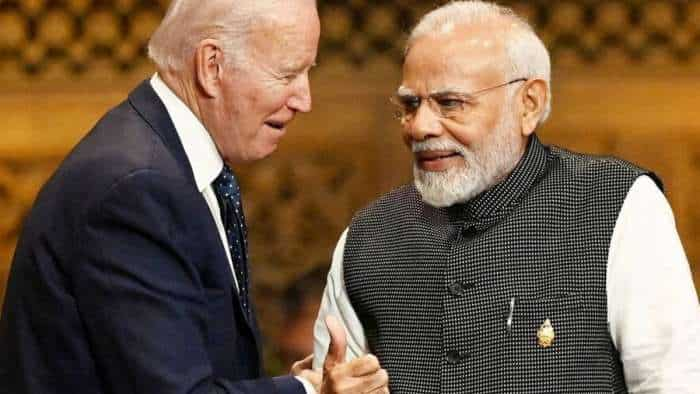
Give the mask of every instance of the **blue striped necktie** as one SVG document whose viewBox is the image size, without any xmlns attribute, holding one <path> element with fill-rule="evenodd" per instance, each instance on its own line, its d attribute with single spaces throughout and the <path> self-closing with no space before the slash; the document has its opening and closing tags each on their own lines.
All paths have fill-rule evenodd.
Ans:
<svg viewBox="0 0 700 394">
<path fill-rule="evenodd" d="M 225 163 L 222 171 L 212 184 L 221 210 L 221 214 L 229 245 L 229 250 L 233 266 L 234 272 L 239 288 L 239 297 L 246 317 L 250 317 L 250 308 L 248 292 L 249 289 L 247 259 L 247 230 L 243 211 L 240 188 L 238 183 L 233 173 L 229 167 Z"/>
</svg>

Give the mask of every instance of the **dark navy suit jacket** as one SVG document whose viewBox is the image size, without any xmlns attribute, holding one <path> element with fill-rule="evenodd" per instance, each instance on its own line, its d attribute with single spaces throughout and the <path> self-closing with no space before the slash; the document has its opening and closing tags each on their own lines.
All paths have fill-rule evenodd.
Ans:
<svg viewBox="0 0 700 394">
<path fill-rule="evenodd" d="M 187 157 L 164 106 L 146 80 L 130 94 L 129 99 L 110 111 L 69 155 L 40 192 L 25 223 L 13 261 L 0 323 L 0 394 L 60 394 L 281 393 L 304 393 L 302 385 L 291 376 L 262 378 L 257 322 L 243 316 L 224 249 L 208 206 L 196 186 Z"/>
</svg>

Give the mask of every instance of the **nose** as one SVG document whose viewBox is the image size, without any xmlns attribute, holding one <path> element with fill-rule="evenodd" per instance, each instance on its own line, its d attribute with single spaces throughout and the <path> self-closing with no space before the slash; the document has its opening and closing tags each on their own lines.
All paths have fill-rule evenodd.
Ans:
<svg viewBox="0 0 700 394">
<path fill-rule="evenodd" d="M 312 103 L 308 73 L 302 73 L 294 82 L 294 89 L 293 94 L 288 98 L 287 106 L 291 109 L 298 112 L 307 113 L 311 111 L 312 107 Z"/>
<path fill-rule="evenodd" d="M 443 126 L 439 118 L 433 111 L 425 101 L 423 101 L 413 117 L 404 125 L 404 137 L 406 140 L 421 141 L 434 137 L 438 137 L 442 135 L 443 131 Z"/>
</svg>

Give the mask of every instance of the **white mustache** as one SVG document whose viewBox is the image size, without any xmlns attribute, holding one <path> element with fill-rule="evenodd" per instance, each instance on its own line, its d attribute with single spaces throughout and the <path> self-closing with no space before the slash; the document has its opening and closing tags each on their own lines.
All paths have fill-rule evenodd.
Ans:
<svg viewBox="0 0 700 394">
<path fill-rule="evenodd" d="M 427 140 L 423 141 L 415 141 L 411 143 L 412 151 L 415 153 L 427 151 L 435 151 L 440 150 L 447 151 L 452 150 L 458 152 L 463 155 L 467 152 L 466 148 L 460 144 L 450 140 Z"/>
</svg>

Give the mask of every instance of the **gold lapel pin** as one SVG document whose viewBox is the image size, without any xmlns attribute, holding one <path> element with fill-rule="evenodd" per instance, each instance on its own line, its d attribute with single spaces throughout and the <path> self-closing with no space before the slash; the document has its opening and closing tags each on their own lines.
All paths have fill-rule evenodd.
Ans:
<svg viewBox="0 0 700 394">
<path fill-rule="evenodd" d="M 537 335 L 538 345 L 543 348 L 547 348 L 551 346 L 554 340 L 555 336 L 554 328 L 551 323 L 550 319 L 546 319 L 537 331 Z"/>
</svg>

